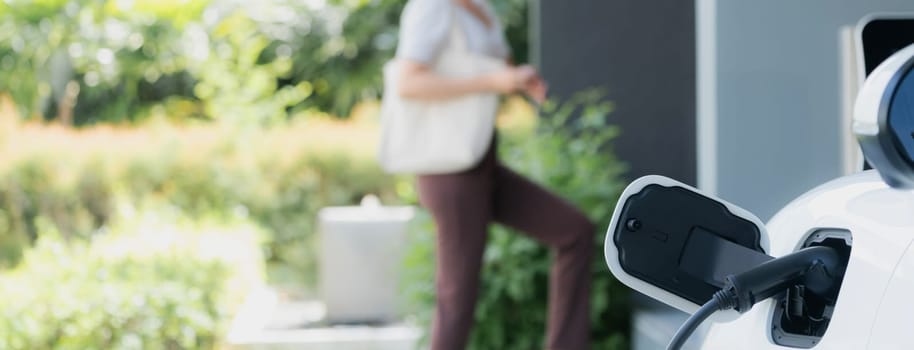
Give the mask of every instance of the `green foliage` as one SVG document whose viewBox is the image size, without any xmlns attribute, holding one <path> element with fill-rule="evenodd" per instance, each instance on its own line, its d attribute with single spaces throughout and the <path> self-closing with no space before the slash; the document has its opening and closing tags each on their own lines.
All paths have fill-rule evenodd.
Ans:
<svg viewBox="0 0 914 350">
<path fill-rule="evenodd" d="M 593 282 L 591 300 L 591 312 L 593 345 L 594 349 L 626 349 L 629 329 L 627 291 L 607 270 L 603 261 L 602 242 L 615 202 L 624 185 L 620 177 L 625 168 L 613 155 L 610 143 L 619 130 L 605 122 L 612 105 L 600 101 L 602 94 L 590 92 L 581 94 L 562 104 L 547 103 L 542 109 L 542 116 L 535 131 L 515 130 L 503 132 L 499 149 L 500 159 L 514 169 L 561 195 L 583 209 L 599 228 L 594 238 Z M 550 255 L 547 249 L 530 238 L 501 226 L 492 226 L 484 258 L 481 290 L 476 310 L 474 326 L 469 349 L 534 349 L 543 347 Z M 420 218 L 413 233 L 405 264 L 404 290 L 423 324 L 429 325 L 434 306 L 434 235 L 431 231 L 433 226 L 427 214 Z"/>
<path fill-rule="evenodd" d="M 20 266 L 0 276 L 0 339 L 0 349 L 210 349 L 217 347 L 236 304 L 240 301 L 237 296 L 258 283 L 260 275 L 248 272 L 260 266 L 256 249 L 250 243 L 255 233 L 249 225 L 224 228 L 219 226 L 193 227 L 199 231 L 217 230 L 221 232 L 193 233 L 189 232 L 169 233 L 169 229 L 141 234 L 138 227 L 119 227 L 126 232 L 111 233 L 95 238 L 91 244 L 78 241 L 64 242 L 47 221 L 42 226 L 42 234 L 35 248 L 29 250 Z M 212 242 L 222 242 L 218 248 L 212 247 Z"/>
<path fill-rule="evenodd" d="M 136 118 L 144 107 L 164 100 L 166 96 L 188 97 L 190 80 L 183 73 L 192 53 L 186 46 L 176 44 L 189 41 L 184 32 L 186 22 L 200 16 L 208 1 L 161 1 L 143 0 L 127 2 L 91 0 L 48 1 L 7 1 L 0 8 L 0 66 L 8 73 L 0 77 L 0 89 L 10 93 L 26 117 L 41 114 L 46 118 L 60 118 L 69 123 L 84 123 L 99 120 L 116 121 Z"/>
<path fill-rule="evenodd" d="M 401 0 L 348 1 L 340 0 L 330 0 L 328 6 L 318 9 L 303 9 L 301 5 L 293 7 L 298 15 L 294 22 L 300 24 L 293 28 L 300 30 L 300 35 L 287 39 L 278 34 L 282 31 L 270 31 L 272 42 L 271 47 L 278 57 L 284 51 L 291 52 L 290 58 L 293 62 L 288 84 L 307 80 L 313 88 L 313 96 L 305 105 L 340 116 L 346 116 L 355 104 L 366 99 L 377 98 L 380 94 L 382 85 L 381 68 L 385 62 L 391 58 L 397 42 L 397 32 L 399 16 L 405 1 Z M 302 22 L 311 28 L 301 28 Z M 302 3 L 292 0 L 290 4 Z"/>
<path fill-rule="evenodd" d="M 513 60 L 516 64 L 529 63 L 530 38 L 529 17 L 529 0 L 491 0 L 492 4 L 499 16 L 503 24 L 505 31 L 505 35 L 511 48 L 513 55 Z"/>
<path fill-rule="evenodd" d="M 323 146 L 306 140 L 325 131 L 320 125 L 285 129 L 242 131 L 231 129 L 207 128 L 176 137 L 156 136 L 158 132 L 126 131 L 118 137 L 99 135 L 78 136 L 65 134 L 58 138 L 62 145 L 51 146 L 45 155 L 24 155 L 23 159 L 4 164 L 0 176 L 0 268 L 15 266 L 28 246 L 41 236 L 40 221 L 50 222 L 65 238 L 87 240 L 108 228 L 115 214 L 117 198 L 124 198 L 137 207 L 151 201 L 160 202 L 190 217 L 217 216 L 228 218 L 243 215 L 264 228 L 266 235 L 261 244 L 268 265 L 270 278 L 275 282 L 314 286 L 317 254 L 313 250 L 317 211 L 326 206 L 355 204 L 367 193 L 379 194 L 387 203 L 395 202 L 394 179 L 381 171 L 371 158 L 351 149 Z M 132 139 L 146 139 L 148 144 L 128 146 Z M 357 133 L 344 137 L 360 137 Z"/>
<path fill-rule="evenodd" d="M 213 42 L 205 60 L 200 64 L 190 68 L 199 81 L 194 90 L 197 97 L 201 99 L 207 115 L 234 122 L 248 121 L 266 123 L 283 121 L 287 116 L 286 109 L 300 104 L 313 93 L 311 84 L 306 81 L 296 84 L 279 87 L 279 79 L 288 78 L 293 63 L 288 56 L 277 57 L 272 60 L 264 62 L 261 58 L 270 44 L 270 40 L 259 31 L 258 24 L 240 9 L 229 15 L 216 24 L 210 31 L 210 38 Z"/>
<path fill-rule="evenodd" d="M 78 236 L 83 238 L 106 222 L 111 214 L 111 189 L 105 184 L 104 174 L 91 170 L 94 165 L 89 165 L 79 176 L 78 181 L 70 181 L 61 175 L 65 173 L 62 165 L 47 158 L 39 157 L 25 160 L 0 178 L 0 248 L 3 252 L 0 256 L 0 268 L 12 266 L 21 258 L 22 250 L 28 243 L 36 240 L 38 236 L 38 223 L 43 219 L 52 221 L 68 239 Z"/>
<path fill-rule="evenodd" d="M 295 0 L 270 0 L 254 2 L 233 2 L 222 0 L 160 1 L 70 0 L 14 1 L 0 3 L 0 67 L 7 73 L 0 77 L 0 90 L 10 93 L 24 116 L 63 120 L 67 124 L 83 125 L 98 122 L 136 121 L 156 114 L 175 119 L 198 118 L 272 124 L 314 109 L 346 117 L 357 102 L 378 97 L 381 92 L 381 65 L 392 57 L 397 43 L 399 15 L 406 0 L 334 0 L 319 3 Z M 495 1 L 518 63 L 527 61 L 527 5 L 525 0 Z"/>
</svg>

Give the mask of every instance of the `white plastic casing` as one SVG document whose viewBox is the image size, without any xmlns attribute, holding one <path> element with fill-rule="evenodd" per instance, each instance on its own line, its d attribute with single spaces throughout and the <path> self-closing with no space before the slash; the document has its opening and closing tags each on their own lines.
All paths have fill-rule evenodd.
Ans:
<svg viewBox="0 0 914 350">
<path fill-rule="evenodd" d="M 889 57 L 873 71 L 860 90 L 855 103 L 852 127 L 854 133 L 857 137 L 864 155 L 873 168 L 877 169 L 885 182 L 894 188 L 914 188 L 914 169 L 903 147 L 899 145 L 895 135 L 895 131 L 891 130 L 889 116 L 893 100 L 899 92 L 899 85 L 914 65 L 914 45 L 910 45 Z M 903 93 L 911 94 L 911 90 Z"/>
<path fill-rule="evenodd" d="M 852 127 L 855 134 L 862 136 L 875 136 L 879 131 L 879 116 L 885 112 L 895 91 L 893 86 L 897 84 L 904 72 L 901 71 L 904 66 L 909 65 L 909 61 L 914 55 L 914 46 L 909 46 L 890 57 L 876 68 L 867 79 L 857 96 L 854 109 L 854 117 Z"/>
</svg>

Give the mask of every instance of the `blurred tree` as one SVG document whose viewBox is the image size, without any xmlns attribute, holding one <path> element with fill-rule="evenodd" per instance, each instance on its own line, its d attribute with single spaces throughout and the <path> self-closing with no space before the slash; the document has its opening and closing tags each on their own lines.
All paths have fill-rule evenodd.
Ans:
<svg viewBox="0 0 914 350">
<path fill-rule="evenodd" d="M 163 1 L 139 0 L 130 2 L 94 0 L 43 0 L 33 1 L 11 0 L 0 4 L 0 66 L 8 73 L 0 77 L 0 88 L 10 94 L 25 117 L 41 116 L 47 119 L 60 118 L 66 123 L 85 123 L 99 120 L 114 121 L 135 118 L 141 107 L 169 96 L 189 96 L 190 81 L 180 72 L 189 56 L 185 45 L 175 44 L 184 42 L 185 25 L 201 14 L 208 1 Z M 168 88 L 167 93 L 160 90 L 163 86 Z"/>
<path fill-rule="evenodd" d="M 406 0 L 330 0 L 326 1 L 276 0 L 249 2 L 230 0 L 35 0 L 10 0 L 0 3 L 0 67 L 7 73 L 0 77 L 0 90 L 8 92 L 26 118 L 57 119 L 67 124 L 83 125 L 98 122 L 136 121 L 157 111 L 176 119 L 199 118 L 268 123 L 287 119 L 307 110 L 317 110 L 344 117 L 349 115 L 353 106 L 361 100 L 377 98 L 381 92 L 381 67 L 393 54 L 397 41 L 399 16 Z M 527 62 L 527 5 L 525 0 L 503 0 L 493 2 L 505 25 L 516 62 Z"/>
</svg>

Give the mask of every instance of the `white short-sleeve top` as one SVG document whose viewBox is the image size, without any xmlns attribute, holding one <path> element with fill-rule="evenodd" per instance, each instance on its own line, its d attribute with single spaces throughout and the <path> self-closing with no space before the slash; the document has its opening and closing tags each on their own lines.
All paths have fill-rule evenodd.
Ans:
<svg viewBox="0 0 914 350">
<path fill-rule="evenodd" d="M 431 64 L 443 48 L 449 36 L 452 20 L 456 20 L 459 28 L 464 33 L 468 49 L 472 52 L 492 57 L 506 59 L 509 55 L 509 49 L 500 23 L 494 10 L 486 0 L 472 0 L 480 6 L 491 21 L 491 26 L 488 26 L 462 6 L 456 4 L 454 0 L 409 0 L 402 13 L 400 22 L 399 41 L 396 54 L 397 58 L 404 58 L 427 64 Z"/>
</svg>

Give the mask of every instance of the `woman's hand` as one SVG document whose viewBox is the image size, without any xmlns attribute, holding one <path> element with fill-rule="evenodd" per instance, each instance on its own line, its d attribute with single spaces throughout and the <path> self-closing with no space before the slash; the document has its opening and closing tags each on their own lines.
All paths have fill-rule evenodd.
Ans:
<svg viewBox="0 0 914 350">
<path fill-rule="evenodd" d="M 534 101 L 538 104 L 542 104 L 546 98 L 548 88 L 547 85 L 541 76 L 537 75 L 536 77 L 528 82 L 524 88 L 524 93 L 528 96 Z"/>
<path fill-rule="evenodd" d="M 499 72 L 493 73 L 489 76 L 492 88 L 498 93 L 507 94 L 518 92 L 524 93 L 538 103 L 544 102 L 546 96 L 547 88 L 545 83 L 538 73 L 535 68 L 529 65 L 521 65 L 523 66 L 509 67 Z"/>
<path fill-rule="evenodd" d="M 523 90 L 529 82 L 537 77 L 537 72 L 532 66 L 526 65 L 521 66 L 512 66 L 497 72 L 493 73 L 489 76 L 492 88 L 496 92 L 504 94 L 509 94 Z"/>
</svg>

